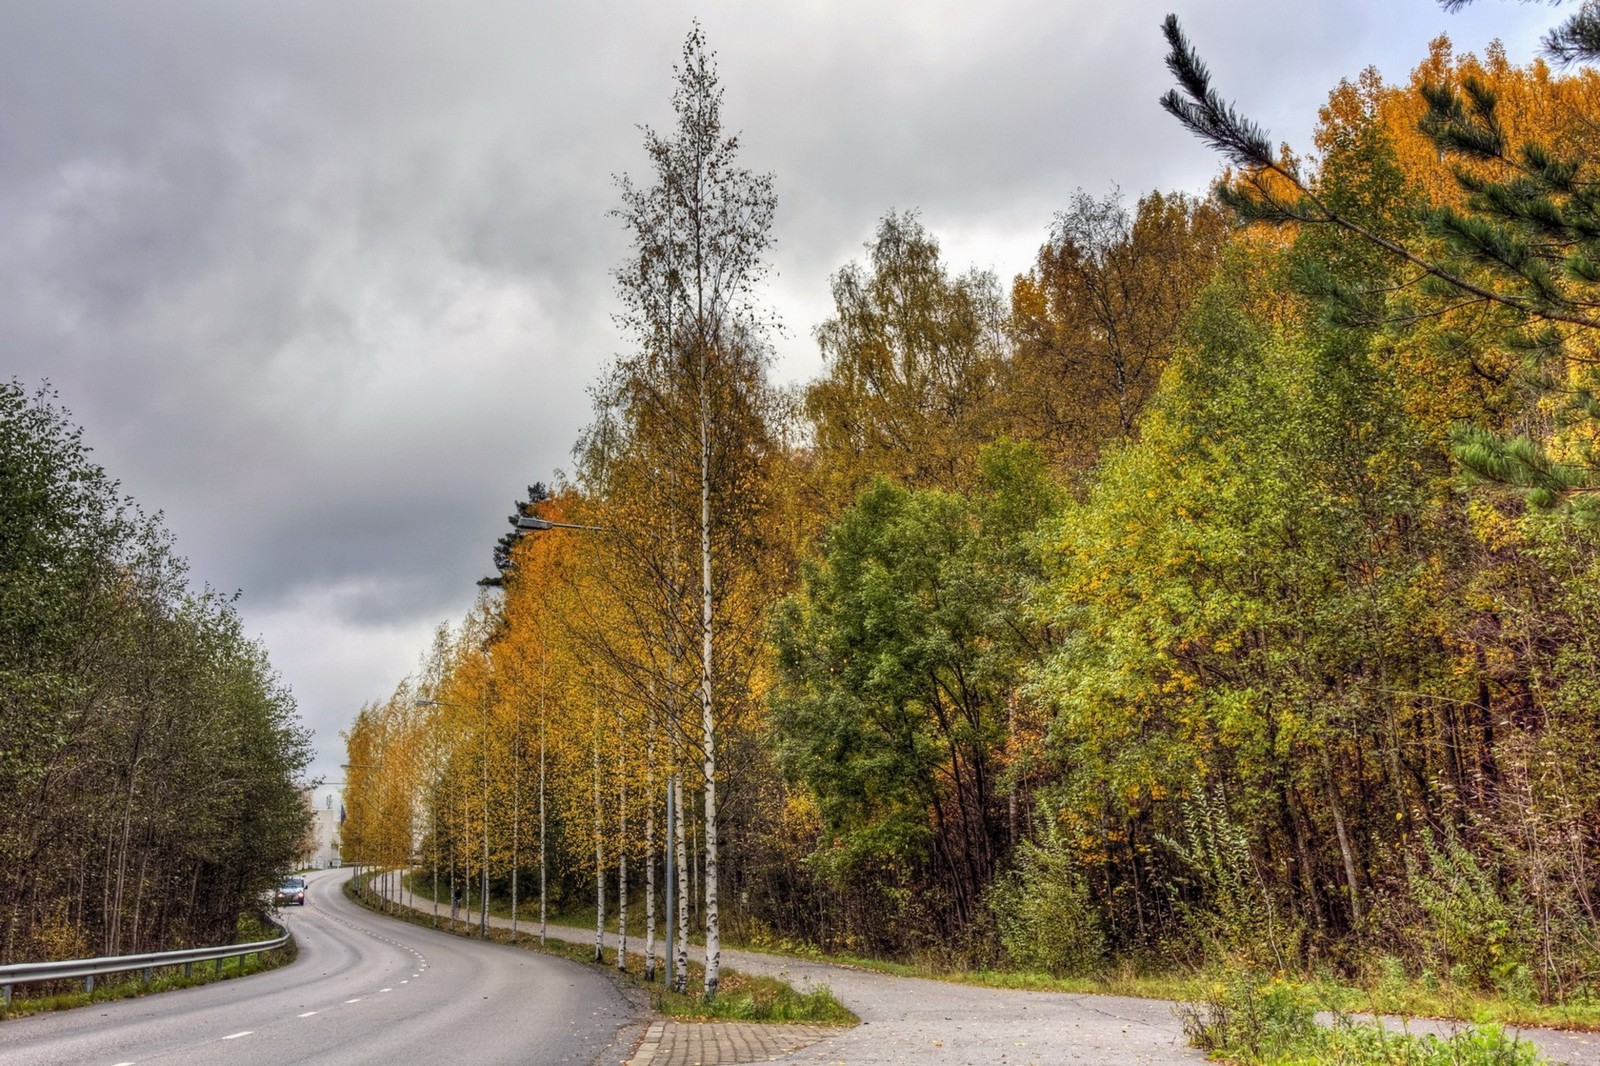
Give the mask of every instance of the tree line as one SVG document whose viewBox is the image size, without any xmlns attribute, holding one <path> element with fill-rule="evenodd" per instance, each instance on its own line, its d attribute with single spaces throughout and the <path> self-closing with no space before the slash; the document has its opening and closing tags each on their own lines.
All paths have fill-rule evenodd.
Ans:
<svg viewBox="0 0 1600 1066">
<path fill-rule="evenodd" d="M 1600 786 L 1592 761 L 1600 671 L 1595 377 L 1600 204 L 1583 163 L 1595 150 L 1596 74 L 1460 55 L 1442 37 L 1403 86 L 1367 71 L 1331 92 L 1307 156 L 1280 149 L 1215 91 L 1197 53 L 1170 19 L 1171 112 L 1229 160 L 1213 192 L 1069 197 L 1031 266 L 1011 280 L 951 269 L 915 214 L 885 215 L 860 260 L 833 275 L 834 314 L 815 331 L 827 370 L 802 390 L 771 386 L 758 288 L 773 209 L 772 180 L 737 167 L 709 54 L 697 29 L 678 69 L 675 131 L 646 137 L 655 184 L 620 190 L 635 253 L 616 273 L 635 350 L 601 379 L 570 482 L 531 489 L 498 553 L 499 586 L 388 700 L 364 708 L 350 734 L 352 761 L 378 766 L 352 812 L 435 875 L 489 878 L 497 895 L 532 882 L 568 911 L 588 892 L 598 929 L 643 904 L 650 939 L 664 920 L 706 936 L 710 995 L 719 931 L 746 942 L 1074 973 L 1117 959 L 1223 961 L 1357 973 L 1379 956 L 1441 981 L 1551 999 L 1593 991 Z M 662 915 L 665 782 L 678 785 L 676 915 Z"/>
<path fill-rule="evenodd" d="M 186 567 L 157 518 L 144 514 L 92 458 L 80 432 L 46 389 L 31 392 L 15 381 L 0 383 L 0 797 L 0 963 L 153 951 L 231 941 L 240 915 L 259 909 L 279 874 L 294 864 L 308 826 L 308 810 L 297 783 L 311 750 L 290 695 L 274 674 L 261 647 L 243 634 L 231 596 L 189 588 Z"/>
</svg>

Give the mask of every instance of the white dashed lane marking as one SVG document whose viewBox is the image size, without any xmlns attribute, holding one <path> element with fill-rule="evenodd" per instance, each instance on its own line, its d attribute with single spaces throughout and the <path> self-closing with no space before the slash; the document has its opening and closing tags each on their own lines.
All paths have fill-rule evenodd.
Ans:
<svg viewBox="0 0 1600 1066">
<path fill-rule="evenodd" d="M 296 1016 L 300 1018 L 304 1018 L 312 1016 L 318 1013 L 317 1011 L 308 1011 Z"/>
<path fill-rule="evenodd" d="M 357 997 L 345 1001 L 346 1005 L 357 1003 L 361 1001 L 361 997 Z"/>
<path fill-rule="evenodd" d="M 242 1031 L 220 1038 L 224 1040 L 231 1040 L 239 1038 L 250 1035 L 255 1031 Z"/>
</svg>

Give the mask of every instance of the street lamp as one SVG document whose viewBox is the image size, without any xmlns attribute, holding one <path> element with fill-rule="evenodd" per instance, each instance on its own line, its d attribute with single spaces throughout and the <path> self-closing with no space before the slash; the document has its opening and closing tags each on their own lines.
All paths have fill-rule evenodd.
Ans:
<svg viewBox="0 0 1600 1066">
<path fill-rule="evenodd" d="M 488 830 L 489 808 L 488 765 L 489 758 L 487 705 L 480 707 L 483 723 L 483 751 L 482 786 L 484 821 L 482 834 L 483 844 L 483 856 L 481 877 L 479 930 L 481 939 L 488 940 L 488 920 L 487 909 L 489 897 L 489 837 Z M 413 700 L 413 706 L 454 707 L 460 709 L 470 709 L 463 705 L 429 699 Z"/>
<path fill-rule="evenodd" d="M 378 763 L 370 764 L 340 764 L 341 769 L 347 770 L 369 770 L 382 771 L 382 764 L 381 759 Z M 355 881 L 356 891 L 362 894 L 362 886 L 361 877 L 363 862 L 358 858 L 355 864 Z M 360 798 L 362 810 L 370 810 L 366 803 L 366 796 L 350 797 L 353 799 Z M 348 781 L 339 783 L 344 786 L 348 786 Z M 342 846 L 341 848 L 341 862 L 342 858 Z"/>
<path fill-rule="evenodd" d="M 666 962 L 664 978 L 668 986 L 675 985 L 676 961 L 674 953 L 674 939 L 676 916 L 674 911 L 675 861 L 681 862 L 683 857 L 674 855 L 676 807 L 676 794 L 673 774 L 669 771 L 666 783 L 665 892 Z M 555 529 L 566 529 L 589 532 L 618 533 L 622 531 L 612 527 L 552 521 L 538 516 L 522 514 L 515 519 L 515 528 L 521 531 L 545 531 Z M 543 863 L 543 835 L 541 829 L 541 863 Z M 654 959 L 652 954 L 647 960 L 647 965 L 653 965 Z M 541 892 L 541 913 L 543 908 L 543 901 Z M 541 745 L 541 771 L 543 753 Z M 650 902 L 653 908 L 653 894 Z M 619 930 L 619 936 L 626 934 Z M 651 936 L 654 931 L 652 923 Z"/>
<path fill-rule="evenodd" d="M 553 529 L 568 529 L 598 532 L 616 532 L 616 530 L 608 527 L 558 522 L 531 515 L 521 515 L 516 519 L 515 526 L 518 530 L 529 531 L 543 531 Z"/>
</svg>

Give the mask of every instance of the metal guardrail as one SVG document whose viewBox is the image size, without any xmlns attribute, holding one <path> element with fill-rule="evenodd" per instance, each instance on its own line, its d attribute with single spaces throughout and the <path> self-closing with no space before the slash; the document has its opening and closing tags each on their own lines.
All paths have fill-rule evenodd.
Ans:
<svg viewBox="0 0 1600 1066">
<path fill-rule="evenodd" d="M 57 980 L 84 978 L 86 992 L 93 992 L 95 976 L 141 970 L 146 983 L 150 982 L 154 968 L 183 965 L 185 976 L 191 975 L 193 963 L 215 960 L 219 975 L 224 959 L 255 954 L 285 946 L 289 939 L 289 932 L 279 924 L 280 935 L 272 939 L 242 944 L 50 962 L 16 964 L 0 966 L 0 992 L 6 1005 L 10 1004 L 14 985 Z"/>
</svg>

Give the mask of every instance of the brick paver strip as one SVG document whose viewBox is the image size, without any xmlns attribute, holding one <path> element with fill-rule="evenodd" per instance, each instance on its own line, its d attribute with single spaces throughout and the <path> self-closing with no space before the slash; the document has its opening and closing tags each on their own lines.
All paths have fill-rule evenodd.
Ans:
<svg viewBox="0 0 1600 1066">
<path fill-rule="evenodd" d="M 800 1024 L 776 1024 L 741 1022 L 690 1022 L 670 1019 L 652 1024 L 629 1066 L 729 1066 L 737 1064 L 766 1062 L 804 1048 L 843 1031 L 840 1027 Z"/>
</svg>

